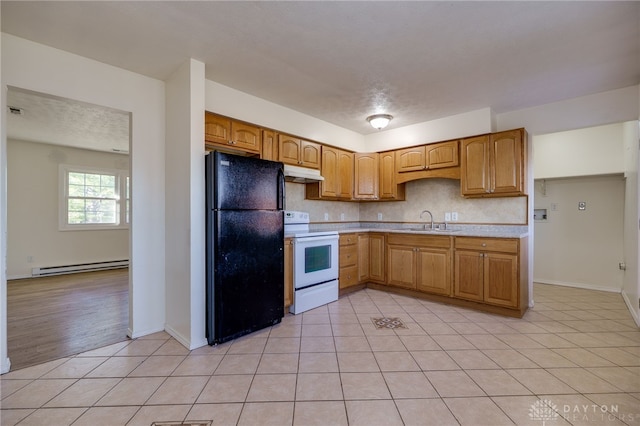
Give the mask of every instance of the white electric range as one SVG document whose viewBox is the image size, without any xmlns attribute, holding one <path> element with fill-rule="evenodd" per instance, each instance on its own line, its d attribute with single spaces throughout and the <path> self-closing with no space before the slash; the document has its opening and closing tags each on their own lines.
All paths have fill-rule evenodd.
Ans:
<svg viewBox="0 0 640 426">
<path fill-rule="evenodd" d="M 293 274 L 294 292 L 293 303 L 290 308 L 291 313 L 298 314 L 337 300 L 339 287 L 338 279 L 339 271 L 338 263 L 339 237 L 337 232 L 329 231 L 309 232 L 309 216 L 308 212 L 290 211 L 285 211 L 285 235 L 292 237 L 294 249 L 293 260 Z"/>
</svg>

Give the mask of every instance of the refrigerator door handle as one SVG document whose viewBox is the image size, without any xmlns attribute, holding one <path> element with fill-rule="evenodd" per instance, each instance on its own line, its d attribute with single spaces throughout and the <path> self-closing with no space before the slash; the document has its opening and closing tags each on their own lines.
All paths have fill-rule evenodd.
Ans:
<svg viewBox="0 0 640 426">
<path fill-rule="evenodd" d="M 285 202 L 284 200 L 285 196 L 285 179 L 284 172 L 282 168 L 278 168 L 278 202 L 277 209 L 280 210 L 284 210 L 284 206 Z"/>
</svg>

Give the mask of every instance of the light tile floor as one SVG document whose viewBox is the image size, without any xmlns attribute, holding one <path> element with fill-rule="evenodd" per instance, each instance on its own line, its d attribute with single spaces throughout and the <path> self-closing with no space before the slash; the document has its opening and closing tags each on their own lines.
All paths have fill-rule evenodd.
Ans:
<svg viewBox="0 0 640 426">
<path fill-rule="evenodd" d="M 536 306 L 521 319 L 507 318 L 368 289 L 350 295 L 330 304 L 297 316 L 287 315 L 281 324 L 222 345 L 189 351 L 163 332 L 2 375 L 0 423 L 4 425 L 150 425 L 154 422 L 209 422 L 215 425 L 387 425 L 402 424 L 525 425 L 640 424 L 640 333 L 619 294 L 535 284 Z M 371 318 L 399 318 L 407 328 L 377 329 Z"/>
</svg>

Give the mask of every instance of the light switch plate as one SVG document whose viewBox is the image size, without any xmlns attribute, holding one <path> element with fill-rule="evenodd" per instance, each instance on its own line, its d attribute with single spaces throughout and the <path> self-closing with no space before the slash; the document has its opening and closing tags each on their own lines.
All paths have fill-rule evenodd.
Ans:
<svg viewBox="0 0 640 426">
<path fill-rule="evenodd" d="M 453 221 L 457 221 L 458 219 L 458 213 L 456 212 L 452 212 L 451 215 L 451 220 Z"/>
</svg>

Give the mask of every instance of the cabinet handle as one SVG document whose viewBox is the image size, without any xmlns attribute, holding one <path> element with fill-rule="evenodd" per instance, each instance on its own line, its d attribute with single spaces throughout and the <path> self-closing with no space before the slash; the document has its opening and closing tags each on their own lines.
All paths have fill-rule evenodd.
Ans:
<svg viewBox="0 0 640 426">
<path fill-rule="evenodd" d="M 486 247 L 487 244 L 486 243 L 482 243 L 481 245 L 482 247 Z"/>
</svg>

